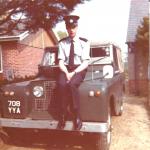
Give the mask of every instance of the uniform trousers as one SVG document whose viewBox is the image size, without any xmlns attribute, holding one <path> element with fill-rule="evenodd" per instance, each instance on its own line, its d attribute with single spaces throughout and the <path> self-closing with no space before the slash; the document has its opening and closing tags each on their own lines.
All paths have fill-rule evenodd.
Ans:
<svg viewBox="0 0 150 150">
<path fill-rule="evenodd" d="M 86 70 L 84 70 L 80 72 L 75 74 L 68 83 L 66 76 L 64 72 L 60 72 L 58 83 L 59 89 L 59 93 L 60 114 L 65 115 L 67 115 L 67 109 L 68 103 L 71 104 L 71 108 L 74 114 L 75 112 L 79 117 L 80 113 L 80 102 L 79 87 L 82 82 L 84 79 L 86 74 Z"/>
</svg>

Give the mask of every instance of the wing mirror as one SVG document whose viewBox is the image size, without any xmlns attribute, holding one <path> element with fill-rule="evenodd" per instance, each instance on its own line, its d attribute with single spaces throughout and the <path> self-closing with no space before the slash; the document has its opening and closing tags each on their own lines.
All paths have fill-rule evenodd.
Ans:
<svg viewBox="0 0 150 150">
<path fill-rule="evenodd" d="M 112 78 L 114 75 L 114 70 L 112 66 L 113 65 L 105 65 L 103 68 L 103 77 L 106 78 Z"/>
</svg>

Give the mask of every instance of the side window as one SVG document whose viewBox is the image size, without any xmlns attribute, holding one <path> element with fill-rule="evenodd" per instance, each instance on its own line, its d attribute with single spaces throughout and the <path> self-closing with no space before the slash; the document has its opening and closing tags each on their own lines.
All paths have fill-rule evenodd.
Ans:
<svg viewBox="0 0 150 150">
<path fill-rule="evenodd" d="M 46 52 L 44 57 L 42 65 L 45 66 L 57 65 L 55 64 L 56 62 L 55 63 L 56 59 L 55 61 L 56 58 L 56 53 L 54 53 Z"/>
<path fill-rule="evenodd" d="M 120 72 L 123 72 L 124 70 L 124 66 L 122 58 L 121 52 L 118 48 L 117 52 L 118 60 L 118 65 Z"/>
<path fill-rule="evenodd" d="M 3 71 L 3 68 L 2 65 L 3 67 L 2 62 L 2 48 L 0 44 L 0 73 L 4 72 Z"/>
<path fill-rule="evenodd" d="M 117 54 L 117 50 L 115 46 L 113 46 L 113 54 L 114 60 L 113 64 L 114 66 L 114 70 L 117 71 L 119 70 L 118 61 Z"/>
</svg>

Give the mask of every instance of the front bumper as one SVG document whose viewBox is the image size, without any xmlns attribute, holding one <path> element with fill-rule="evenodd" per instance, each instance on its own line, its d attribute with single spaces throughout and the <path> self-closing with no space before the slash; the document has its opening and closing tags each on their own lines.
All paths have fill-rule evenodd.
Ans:
<svg viewBox="0 0 150 150">
<path fill-rule="evenodd" d="M 58 121 L 54 120 L 39 120 L 23 119 L 12 119 L 0 118 L 0 126 L 3 127 L 8 127 L 19 128 L 42 129 L 49 129 L 56 130 L 57 128 Z M 81 129 L 79 130 L 82 132 L 100 133 L 104 133 L 108 132 L 110 127 L 109 127 L 107 123 L 97 122 L 83 122 L 83 125 Z M 72 121 L 66 121 L 66 124 L 64 130 L 69 131 L 73 131 L 73 125 Z"/>
</svg>

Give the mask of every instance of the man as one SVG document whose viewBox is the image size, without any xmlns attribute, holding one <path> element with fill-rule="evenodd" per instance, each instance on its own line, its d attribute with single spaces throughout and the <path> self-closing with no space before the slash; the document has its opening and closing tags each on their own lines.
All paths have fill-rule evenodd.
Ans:
<svg viewBox="0 0 150 150">
<path fill-rule="evenodd" d="M 73 121 L 75 130 L 79 130 L 82 126 L 82 122 L 80 116 L 80 104 L 79 106 L 80 101 L 79 97 L 79 93 L 78 89 L 81 83 L 84 79 L 88 65 L 88 64 L 90 57 L 89 55 L 90 51 L 90 45 L 89 43 L 86 39 L 78 37 L 77 33 L 78 23 L 79 16 L 69 15 L 71 16 L 67 16 L 64 18 L 66 26 L 67 31 L 69 36 L 61 40 L 60 39 L 59 46 L 58 56 L 59 62 L 59 66 L 61 71 L 58 82 L 59 87 L 61 107 L 59 123 L 58 122 L 58 127 L 59 129 L 63 129 L 65 125 L 66 118 L 67 112 L 67 96 L 69 92 L 71 95 L 73 106 L 73 112 L 74 116 Z"/>
</svg>

